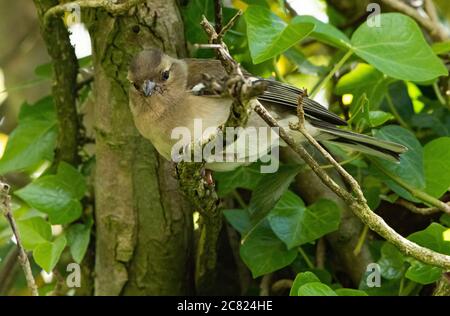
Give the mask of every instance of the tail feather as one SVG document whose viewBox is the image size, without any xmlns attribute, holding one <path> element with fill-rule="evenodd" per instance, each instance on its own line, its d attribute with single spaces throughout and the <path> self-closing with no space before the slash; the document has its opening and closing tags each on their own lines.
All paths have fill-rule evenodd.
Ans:
<svg viewBox="0 0 450 316">
<path fill-rule="evenodd" d="M 373 137 L 344 130 L 324 124 L 318 124 L 313 121 L 313 125 L 320 130 L 337 137 L 332 139 L 328 139 L 323 143 L 334 143 L 347 148 L 365 153 L 366 154 L 376 156 L 388 160 L 398 162 L 402 153 L 406 152 L 408 148 L 400 144 L 384 140 L 378 139 Z"/>
</svg>

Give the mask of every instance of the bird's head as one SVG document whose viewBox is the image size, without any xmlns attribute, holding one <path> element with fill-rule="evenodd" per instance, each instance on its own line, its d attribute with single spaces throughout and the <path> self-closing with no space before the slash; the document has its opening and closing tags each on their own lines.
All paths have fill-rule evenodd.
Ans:
<svg viewBox="0 0 450 316">
<path fill-rule="evenodd" d="M 183 61 L 173 58 L 165 54 L 161 51 L 157 49 L 143 50 L 133 58 L 130 64 L 127 78 L 131 82 L 131 87 L 129 88 L 147 98 L 156 95 L 163 95 L 170 91 L 179 91 L 185 87 L 187 78 L 187 67 Z"/>
</svg>

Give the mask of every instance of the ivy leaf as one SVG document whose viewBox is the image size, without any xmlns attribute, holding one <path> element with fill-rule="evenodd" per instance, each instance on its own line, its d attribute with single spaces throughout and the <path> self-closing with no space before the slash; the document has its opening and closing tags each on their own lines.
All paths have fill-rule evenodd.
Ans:
<svg viewBox="0 0 450 316">
<path fill-rule="evenodd" d="M 282 241 L 277 238 L 277 237 L 270 228 L 267 222 L 265 221 L 254 229 L 246 238 L 240 248 L 240 254 L 242 259 L 252 272 L 253 278 L 278 270 L 287 266 L 293 262 L 297 256 L 297 250 L 294 249 L 288 250 Z"/>
<path fill-rule="evenodd" d="M 408 238 L 408 239 L 424 247 L 431 249 L 435 251 L 446 255 L 450 255 L 450 238 L 449 229 L 437 223 L 431 223 L 426 229 L 412 234 Z"/>
<path fill-rule="evenodd" d="M 392 114 L 382 111 L 370 111 L 369 114 L 370 126 L 372 127 L 376 127 L 382 125 L 388 121 L 394 119 L 394 117 Z"/>
<path fill-rule="evenodd" d="M 70 251 L 73 259 L 79 264 L 81 263 L 84 257 L 89 245 L 91 229 L 93 221 L 89 223 L 85 224 L 78 223 L 70 226 L 67 230 L 67 241 L 70 248 Z"/>
<path fill-rule="evenodd" d="M 444 214 L 439 218 L 441 219 L 439 219 L 442 224 L 448 226 L 446 227 L 450 227 L 450 214 L 444 213 L 446 214 Z"/>
<path fill-rule="evenodd" d="M 228 209 L 223 211 L 223 213 L 228 222 L 241 234 L 243 234 L 248 231 L 251 227 L 250 215 L 249 214 L 247 210 L 241 209 Z"/>
<path fill-rule="evenodd" d="M 447 42 L 441 42 L 435 43 L 431 46 L 434 53 L 439 55 L 441 54 L 445 54 L 449 52 L 450 52 L 450 41 L 445 41 Z"/>
<path fill-rule="evenodd" d="M 300 41 L 312 32 L 315 27 L 313 23 L 303 23 L 293 18 L 289 24 L 286 23 L 268 9 L 260 6 L 249 6 L 245 12 L 244 16 L 247 24 L 247 35 L 251 57 L 254 63 L 257 64 L 274 57 L 282 53 Z"/>
<path fill-rule="evenodd" d="M 372 158 L 373 164 L 377 169 L 379 171 L 374 170 L 376 175 L 381 179 L 397 194 L 409 200 L 416 201 L 409 192 L 397 183 L 396 180 L 404 182 L 413 187 L 419 189 L 423 189 L 425 186 L 425 178 L 423 164 L 423 150 L 421 145 L 414 135 L 409 131 L 401 127 L 393 125 L 388 125 L 375 132 L 375 137 L 399 143 L 408 147 L 408 151 L 401 155 L 400 162 L 398 163 L 388 161 L 376 158 Z"/>
<path fill-rule="evenodd" d="M 300 166 L 282 165 L 276 173 L 266 174 L 261 178 L 253 192 L 249 207 L 251 218 L 253 223 L 257 223 L 267 215 L 289 186 L 301 169 Z"/>
<path fill-rule="evenodd" d="M 360 96 L 359 100 L 357 102 L 353 102 L 351 107 L 350 109 L 351 117 L 349 121 L 349 122 L 354 123 L 358 126 L 366 124 L 366 125 L 370 123 L 369 112 L 369 101 L 365 93 L 364 94 Z"/>
<path fill-rule="evenodd" d="M 341 77 L 338 82 L 336 88 L 337 95 L 352 94 L 354 101 L 359 100 L 360 96 L 365 93 L 370 102 L 370 109 L 377 109 L 379 105 L 385 96 L 389 85 L 395 80 L 390 78 L 370 65 L 363 63 L 359 63 L 355 69 Z"/>
<path fill-rule="evenodd" d="M 14 171 L 22 171 L 30 167 L 35 166 L 45 160 L 51 161 L 53 158 L 53 154 L 56 143 L 57 132 L 55 108 L 52 98 L 48 97 L 39 101 L 33 105 L 23 104 L 19 116 L 18 125 L 10 135 L 5 150 L 4 154 L 0 162 L 0 174 L 3 174 Z"/>
<path fill-rule="evenodd" d="M 296 16 L 292 20 L 300 23 L 310 23 L 316 26 L 309 36 L 318 40 L 325 43 L 338 48 L 348 49 L 351 45 L 350 44 L 350 40 L 347 36 L 334 26 L 330 24 L 324 23 L 312 16 L 305 15 L 303 16 Z"/>
<path fill-rule="evenodd" d="M 57 174 L 44 176 L 31 183 L 25 187 L 14 193 L 34 208 L 49 215 L 49 221 L 53 224 L 67 224 L 79 218 L 81 214 L 82 208 L 80 201 L 86 190 L 85 178 L 74 168 L 70 165 L 64 162 L 59 165 Z"/>
<path fill-rule="evenodd" d="M 33 251 L 33 257 L 37 264 L 42 268 L 48 273 L 52 271 L 56 265 L 66 245 L 66 239 L 64 235 L 61 235 L 52 242 L 47 242 L 39 244 Z"/>
<path fill-rule="evenodd" d="M 290 296 L 298 296 L 298 291 L 300 287 L 308 283 L 317 282 L 321 282 L 319 278 L 312 272 L 308 271 L 304 272 L 298 273 L 294 281 L 290 291 Z"/>
<path fill-rule="evenodd" d="M 290 191 L 286 191 L 270 213 L 269 217 L 269 222 L 274 232 L 286 245 L 290 249 L 295 247 L 315 240 L 326 234 L 336 230 L 338 228 L 340 220 L 340 211 L 336 204 L 329 200 L 322 199 L 307 208 L 299 197 Z"/>
<path fill-rule="evenodd" d="M 242 166 L 232 171 L 228 172 L 214 172 L 214 178 L 217 183 L 217 192 L 220 197 L 223 197 L 227 195 L 237 188 L 242 188 L 252 190 L 255 188 L 258 182 L 262 175 L 259 170 L 260 166 L 257 164 L 253 164 L 250 166 Z"/>
<path fill-rule="evenodd" d="M 424 150 L 424 158 L 425 178 L 426 182 L 425 191 L 433 197 L 439 198 L 446 192 L 447 192 L 450 186 L 450 150 L 449 152 L 450 144 L 450 137 L 442 137 L 432 141 L 425 145 Z"/>
<path fill-rule="evenodd" d="M 298 293 L 299 296 L 337 296 L 336 292 L 334 292 L 331 288 L 324 284 L 319 282 L 312 282 L 304 285 L 299 288 Z"/>
<path fill-rule="evenodd" d="M 385 241 L 381 249 L 381 257 L 378 262 L 380 269 L 381 275 L 386 279 L 390 280 L 394 279 L 398 279 L 402 277 L 405 271 L 405 258 L 397 248 L 393 245 Z"/>
<path fill-rule="evenodd" d="M 405 15 L 397 13 L 380 14 L 380 19 L 381 23 L 380 27 L 372 27 L 366 22 L 359 27 L 354 33 L 351 40 L 354 52 L 360 57 L 365 60 L 385 74 L 396 79 L 420 82 L 430 81 L 440 76 L 445 76 L 449 73 L 441 61 L 434 53 L 424 38 L 422 32 L 414 20 Z"/>
<path fill-rule="evenodd" d="M 424 285 L 433 283 L 440 279 L 442 275 L 443 271 L 441 268 L 425 264 L 421 262 L 414 259 L 409 259 L 411 265 L 406 272 L 405 277 L 413 281 Z"/>
<path fill-rule="evenodd" d="M 369 295 L 365 292 L 361 290 L 352 289 L 348 288 L 338 288 L 340 289 L 336 289 L 335 292 L 338 296 L 367 296 Z"/>
<path fill-rule="evenodd" d="M 49 242 L 52 238 L 51 225 L 41 217 L 34 217 L 26 219 L 17 221 L 17 225 L 19 230 L 21 240 L 25 249 L 29 250 L 33 250 L 37 246 L 42 243 Z"/>
</svg>

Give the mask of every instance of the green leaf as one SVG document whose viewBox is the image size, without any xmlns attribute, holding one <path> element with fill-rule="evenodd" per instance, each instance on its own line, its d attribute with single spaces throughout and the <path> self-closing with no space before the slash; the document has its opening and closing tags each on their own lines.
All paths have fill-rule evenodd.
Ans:
<svg viewBox="0 0 450 316">
<path fill-rule="evenodd" d="M 408 239 L 422 246 L 446 255 L 450 255 L 450 237 L 449 228 L 443 226 L 437 223 L 431 223 L 426 229 L 412 234 L 408 238 Z"/>
<path fill-rule="evenodd" d="M 295 259 L 297 255 L 297 249 L 288 250 L 282 241 L 277 238 L 266 222 L 263 223 L 257 226 L 246 238 L 240 248 L 240 254 L 242 259 L 251 271 L 254 278 L 270 273 L 285 267 L 292 263 Z"/>
<path fill-rule="evenodd" d="M 414 259 L 409 259 L 411 265 L 406 272 L 405 277 L 413 281 L 424 285 L 433 283 L 440 279 L 442 275 L 443 271 L 441 268 L 424 264 L 421 262 Z"/>
<path fill-rule="evenodd" d="M 382 125 L 388 121 L 394 119 L 394 117 L 392 114 L 382 111 L 370 111 L 369 114 L 370 126 L 372 127 L 376 127 Z"/>
<path fill-rule="evenodd" d="M 366 22 L 359 27 L 354 33 L 351 40 L 354 52 L 360 57 L 368 62 L 379 70 L 387 75 L 397 79 L 421 82 L 432 80 L 440 76 L 445 76 L 449 73 L 441 61 L 433 52 L 431 48 L 424 39 L 422 32 L 415 22 L 409 17 L 405 15 L 397 13 L 380 14 L 381 27 L 372 27 Z"/>
<path fill-rule="evenodd" d="M 400 279 L 403 275 L 405 271 L 405 259 L 401 252 L 393 245 L 385 241 L 381 249 L 381 257 L 378 262 L 380 269 L 381 274 L 384 278 L 389 280 L 396 279 Z"/>
<path fill-rule="evenodd" d="M 283 53 L 283 55 L 284 55 L 300 69 L 303 74 L 306 74 L 318 76 L 322 75 L 326 73 L 326 67 L 320 66 L 318 66 L 309 61 L 307 56 L 306 56 L 299 50 L 294 47 L 292 47 Z"/>
<path fill-rule="evenodd" d="M 425 145 L 424 150 L 424 158 L 425 178 L 426 182 L 425 191 L 433 197 L 440 198 L 444 193 L 448 191 L 450 184 L 450 137 L 442 137 L 432 141 Z"/>
<path fill-rule="evenodd" d="M 331 201 L 323 199 L 306 208 L 302 200 L 295 194 L 288 190 L 281 198 L 270 213 L 269 217 L 269 222 L 274 232 L 286 245 L 290 249 L 295 247 L 315 240 L 326 234 L 336 230 L 338 228 L 340 220 L 340 211 L 337 205 Z"/>
<path fill-rule="evenodd" d="M 367 296 L 369 295 L 365 292 L 361 290 L 352 289 L 346 288 L 338 288 L 340 289 L 336 289 L 335 292 L 338 296 Z"/>
<path fill-rule="evenodd" d="M 350 109 L 351 117 L 349 121 L 353 124 L 353 123 L 358 126 L 366 124 L 366 125 L 370 123 L 369 112 L 369 101 L 365 93 L 364 94 L 360 96 L 359 100 L 356 102 L 352 102 L 352 105 Z"/>
<path fill-rule="evenodd" d="M 39 101 L 33 105 L 24 104 L 21 108 L 18 125 L 10 135 L 6 146 L 4 155 L 0 161 L 0 174 L 3 174 L 14 171 L 22 171 L 45 160 L 53 160 L 53 152 L 56 145 L 57 130 L 56 125 L 56 116 L 53 101 L 49 96 Z"/>
<path fill-rule="evenodd" d="M 401 127 L 394 125 L 388 125 L 375 132 L 375 137 L 386 140 L 392 141 L 406 146 L 408 149 L 407 153 L 402 154 L 399 163 L 392 162 L 376 158 L 371 158 L 375 166 L 380 172 L 376 175 L 380 177 L 394 192 L 403 197 L 410 200 L 415 201 L 415 200 L 404 188 L 394 181 L 396 179 L 400 180 L 417 189 L 423 189 L 425 186 L 425 180 L 423 164 L 423 150 L 421 145 L 414 135 L 409 131 Z"/>
<path fill-rule="evenodd" d="M 81 214 L 82 208 L 80 201 L 86 190 L 86 186 L 84 178 L 78 171 L 68 164 L 63 162 L 59 165 L 57 174 L 44 176 L 31 183 L 25 187 L 14 193 L 34 208 L 49 215 L 49 221 L 53 224 L 67 224 L 79 218 Z"/>
<path fill-rule="evenodd" d="M 440 222 L 444 225 L 448 227 L 450 227 L 450 214 L 446 214 L 448 213 L 444 214 L 440 217 Z"/>
<path fill-rule="evenodd" d="M 434 53 L 438 55 L 443 54 L 450 52 L 450 41 L 445 41 L 447 42 L 441 42 L 435 43 L 431 46 Z"/>
<path fill-rule="evenodd" d="M 251 226 L 250 216 L 247 210 L 241 209 L 228 209 L 223 211 L 223 213 L 228 222 L 232 225 L 234 229 L 236 229 L 239 233 L 243 234 L 248 231 L 251 227 Z"/>
<path fill-rule="evenodd" d="M 321 282 L 319 278 L 313 273 L 309 271 L 304 272 L 298 273 L 294 281 L 290 291 L 290 296 L 298 296 L 298 291 L 300 287 L 308 283 L 317 282 Z"/>
<path fill-rule="evenodd" d="M 253 223 L 256 223 L 263 219 L 270 211 L 287 189 L 298 173 L 302 168 L 298 166 L 282 165 L 276 173 L 266 174 L 261 178 L 253 192 L 249 207 L 251 218 Z"/>
<path fill-rule="evenodd" d="M 84 257 L 89 245 L 90 237 L 92 222 L 89 224 L 84 224 L 78 223 L 70 226 L 67 230 L 67 240 L 70 250 L 72 257 L 76 262 L 80 264 Z"/>
<path fill-rule="evenodd" d="M 390 83 L 391 83 L 395 80 L 388 77 L 370 65 L 362 63 L 359 63 L 355 69 L 340 78 L 336 87 L 336 91 L 337 95 L 350 94 L 354 95 L 353 100 L 356 101 L 365 93 L 370 102 L 370 109 L 377 109 L 379 105 L 387 93 L 387 89 Z"/>
<path fill-rule="evenodd" d="M 56 238 L 54 242 L 47 242 L 39 244 L 33 251 L 33 257 L 37 264 L 47 272 L 49 273 L 53 270 L 57 263 L 66 245 L 66 239 L 64 235 Z"/>
<path fill-rule="evenodd" d="M 192 0 L 188 2 L 187 6 L 182 7 L 183 18 L 184 22 L 185 30 L 185 38 L 189 40 L 192 43 L 207 43 L 207 36 L 200 24 L 203 14 L 208 18 L 213 16 L 214 9 L 212 1 L 204 0 Z"/>
<path fill-rule="evenodd" d="M 298 292 L 298 296 L 337 296 L 336 292 L 334 292 L 331 288 L 324 284 L 319 282 L 312 282 L 304 285 L 299 288 Z"/>
<path fill-rule="evenodd" d="M 299 22 L 294 19 L 288 24 L 286 23 L 268 9 L 260 6 L 249 6 L 245 12 L 244 16 L 247 24 L 247 36 L 251 55 L 253 63 L 257 64 L 274 57 L 282 53 L 300 41 L 308 35 L 314 30 L 314 24 L 310 23 L 303 23 Z"/>
<path fill-rule="evenodd" d="M 19 230 L 21 240 L 25 249 L 28 250 L 33 250 L 37 246 L 42 243 L 50 241 L 52 237 L 51 225 L 47 222 L 41 217 L 33 217 L 26 219 L 17 221 L 17 225 Z"/>
<path fill-rule="evenodd" d="M 214 172 L 214 178 L 217 183 L 217 192 L 220 197 L 223 197 L 227 195 L 237 188 L 242 188 L 252 190 L 255 188 L 262 175 L 259 169 L 261 165 L 257 164 L 253 164 L 250 166 L 242 166 L 232 171 L 228 172 Z"/>
<path fill-rule="evenodd" d="M 292 20 L 301 23 L 310 23 L 316 26 L 309 36 L 332 46 L 339 48 L 347 49 L 351 47 L 350 40 L 347 36 L 334 26 L 330 24 L 324 23 L 312 16 L 303 15 L 305 16 L 297 16 Z"/>
</svg>

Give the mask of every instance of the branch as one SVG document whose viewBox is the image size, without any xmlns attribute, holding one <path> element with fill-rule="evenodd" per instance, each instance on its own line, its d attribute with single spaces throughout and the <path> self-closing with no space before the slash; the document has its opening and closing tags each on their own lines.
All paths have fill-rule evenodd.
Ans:
<svg viewBox="0 0 450 316">
<path fill-rule="evenodd" d="M 419 207 L 417 206 L 413 203 L 403 199 L 399 199 L 395 201 L 395 204 L 397 204 L 409 210 L 414 213 L 422 215 L 430 215 L 441 212 L 442 210 L 441 208 L 435 207 Z M 450 206 L 450 202 L 447 202 L 446 205 Z"/>
<path fill-rule="evenodd" d="M 421 16 L 417 10 L 403 2 L 398 0 L 379 0 L 383 3 L 394 9 L 411 17 L 415 20 L 425 29 L 426 29 L 433 38 L 438 41 L 443 41 L 447 40 L 449 36 L 444 28 L 437 21 L 433 20 L 432 16 L 426 17 Z M 426 12 L 429 14 L 430 16 L 430 12 Z"/>
<path fill-rule="evenodd" d="M 114 15 L 121 15 L 126 13 L 133 7 L 145 1 L 146 0 L 129 0 L 125 2 L 117 3 L 112 0 L 79 0 L 57 5 L 47 10 L 44 16 L 44 24 L 48 25 L 52 18 L 60 16 L 66 12 L 70 12 L 76 6 L 83 8 L 101 8 Z"/>
<path fill-rule="evenodd" d="M 52 92 L 57 114 L 59 132 L 58 136 L 56 154 L 54 165 L 61 161 L 65 161 L 73 164 L 78 162 L 79 121 L 76 105 L 77 88 L 78 62 L 73 47 L 70 42 L 69 34 L 62 20 L 58 19 L 45 20 L 46 12 L 52 9 L 54 4 L 59 2 L 55 0 L 34 0 L 37 9 L 41 27 L 41 33 L 52 61 L 55 79 L 52 88 Z"/>
<path fill-rule="evenodd" d="M 23 270 L 27 283 L 27 285 L 31 292 L 33 296 L 39 296 L 37 287 L 32 273 L 31 266 L 26 253 L 23 247 L 17 227 L 16 223 L 13 217 L 11 210 L 11 198 L 9 194 L 9 185 L 2 182 L 0 182 L 0 198 L 1 196 L 0 204 L 3 214 L 6 218 L 11 228 L 15 238 L 19 252 L 18 256 L 18 260 Z"/>
</svg>

